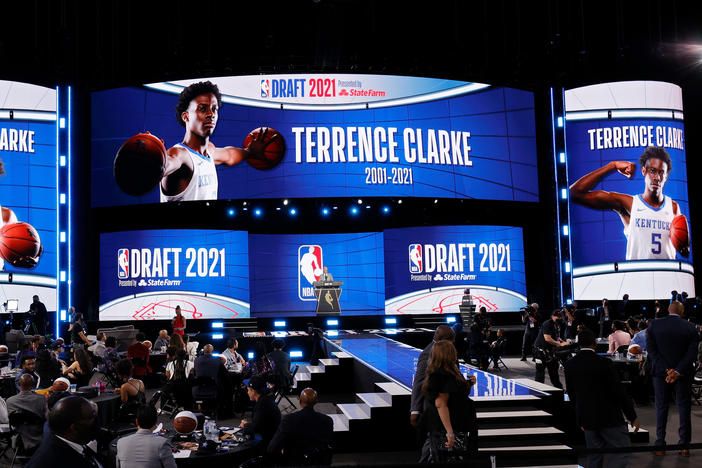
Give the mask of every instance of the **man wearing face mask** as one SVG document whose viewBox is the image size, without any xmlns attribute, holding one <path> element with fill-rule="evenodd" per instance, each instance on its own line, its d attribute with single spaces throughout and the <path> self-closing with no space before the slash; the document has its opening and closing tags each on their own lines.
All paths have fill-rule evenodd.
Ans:
<svg viewBox="0 0 702 468">
<path fill-rule="evenodd" d="M 555 350 L 560 347 L 565 346 L 569 344 L 561 339 L 562 315 L 562 309 L 554 309 L 551 314 L 550 320 L 545 321 L 539 330 L 539 334 L 534 344 L 536 363 L 536 369 L 535 380 L 542 383 L 545 381 L 545 371 L 548 370 L 549 376 L 551 383 L 554 387 L 563 388 L 558 374 L 559 362 L 555 355 Z"/>
<path fill-rule="evenodd" d="M 56 465 L 60 459 L 60 466 L 68 466 L 72 468 L 100 468 L 104 467 L 93 450 L 89 448 L 87 444 L 94 439 L 99 429 L 97 417 L 97 406 L 83 397 L 69 396 L 58 401 L 49 414 L 49 427 L 51 431 L 51 436 L 45 438 L 37 451 L 25 467 L 30 468 L 43 468 Z"/>
</svg>

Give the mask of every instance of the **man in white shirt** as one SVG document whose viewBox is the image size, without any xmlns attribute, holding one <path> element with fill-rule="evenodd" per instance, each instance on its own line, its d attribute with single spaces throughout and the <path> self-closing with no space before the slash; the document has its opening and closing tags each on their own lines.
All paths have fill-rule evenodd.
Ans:
<svg viewBox="0 0 702 468">
<path fill-rule="evenodd" d="M 103 332 L 99 332 L 97 335 L 97 339 L 96 343 L 88 348 L 94 355 L 99 357 L 104 358 L 106 351 L 105 340 L 106 342 L 106 334 Z"/>
<path fill-rule="evenodd" d="M 243 357 L 237 352 L 238 346 L 238 340 L 235 338 L 230 338 L 227 342 L 227 349 L 220 355 L 226 358 L 225 366 L 229 372 L 241 373 L 246 362 Z"/>
</svg>

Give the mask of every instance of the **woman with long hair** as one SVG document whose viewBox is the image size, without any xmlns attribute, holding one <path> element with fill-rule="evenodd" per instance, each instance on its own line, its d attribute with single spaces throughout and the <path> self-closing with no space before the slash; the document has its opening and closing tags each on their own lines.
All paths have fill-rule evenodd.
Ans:
<svg viewBox="0 0 702 468">
<path fill-rule="evenodd" d="M 78 387 L 87 385 L 92 375 L 94 368 L 92 361 L 88 353 L 85 349 L 76 349 L 74 352 L 74 362 L 69 366 L 62 365 L 62 373 L 75 381 Z"/>
<path fill-rule="evenodd" d="M 173 334 L 171 335 L 170 346 L 177 348 L 175 349 L 177 350 L 181 349 L 185 349 L 185 344 L 182 338 L 179 334 Z"/>
<path fill-rule="evenodd" d="M 116 371 L 119 378 L 122 383 L 121 387 L 115 389 L 115 392 L 119 391 L 122 403 L 145 404 L 145 388 L 144 383 L 140 380 L 132 377 L 134 366 L 130 359 L 124 358 L 119 361 L 116 366 Z"/>
<path fill-rule="evenodd" d="M 476 451 L 477 431 L 477 420 L 474 406 L 469 397 L 470 389 L 475 382 L 475 376 L 470 376 L 469 381 L 462 375 L 458 367 L 456 347 L 449 341 L 444 340 L 434 343 L 427 367 L 426 378 L 421 389 L 427 398 L 421 427 L 428 434 L 431 445 L 433 461 L 447 461 L 441 459 L 447 454 L 446 450 L 456 449 L 455 455 L 468 455 Z"/>
</svg>

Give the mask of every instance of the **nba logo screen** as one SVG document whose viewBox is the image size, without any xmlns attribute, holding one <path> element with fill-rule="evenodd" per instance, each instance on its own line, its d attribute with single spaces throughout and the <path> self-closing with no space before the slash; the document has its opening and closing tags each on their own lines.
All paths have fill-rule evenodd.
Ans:
<svg viewBox="0 0 702 468">
<path fill-rule="evenodd" d="M 118 249 L 118 278 L 125 279 L 129 277 L 129 253 L 128 249 Z"/>
<path fill-rule="evenodd" d="M 315 299 L 313 283 L 318 280 L 322 272 L 323 265 L 322 250 L 321 246 L 317 245 L 301 245 L 298 249 L 298 296 L 300 300 L 307 301 L 314 301 Z"/>
<path fill-rule="evenodd" d="M 261 92 L 261 96 L 262 98 L 266 98 L 270 97 L 270 83 L 268 79 L 262 79 L 260 83 Z"/>
<path fill-rule="evenodd" d="M 420 244 L 409 244 L 409 269 L 410 273 L 422 273 L 422 248 Z"/>
</svg>

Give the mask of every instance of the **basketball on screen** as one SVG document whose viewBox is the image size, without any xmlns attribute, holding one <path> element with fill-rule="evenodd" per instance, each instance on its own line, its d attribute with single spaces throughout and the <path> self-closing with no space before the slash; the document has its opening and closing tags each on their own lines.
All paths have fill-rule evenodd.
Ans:
<svg viewBox="0 0 702 468">
<path fill-rule="evenodd" d="M 30 224 L 21 222 L 4 225 L 0 231 L 0 255 L 8 263 L 16 267 L 30 268 L 36 264 L 42 252 L 42 248 L 40 238 L 36 230 Z"/>
<path fill-rule="evenodd" d="M 670 239 L 674 247 L 682 256 L 689 256 L 689 234 L 687 220 L 684 215 L 677 215 L 672 221 L 670 225 Z"/>
<path fill-rule="evenodd" d="M 114 161 L 114 177 L 121 190 L 130 195 L 137 196 L 144 195 L 158 185 L 164 175 L 167 155 L 163 141 L 148 132 L 137 134 L 129 138 L 119 149 Z"/>
<path fill-rule="evenodd" d="M 273 168 L 278 165 L 284 156 L 286 147 L 283 136 L 276 130 L 269 127 L 260 127 L 251 131 L 244 140 L 243 148 L 248 149 L 252 142 L 258 138 L 260 133 L 263 132 L 262 136 L 265 147 L 262 153 L 263 158 L 246 158 L 246 161 L 253 167 L 260 170 L 268 170 Z"/>
</svg>

